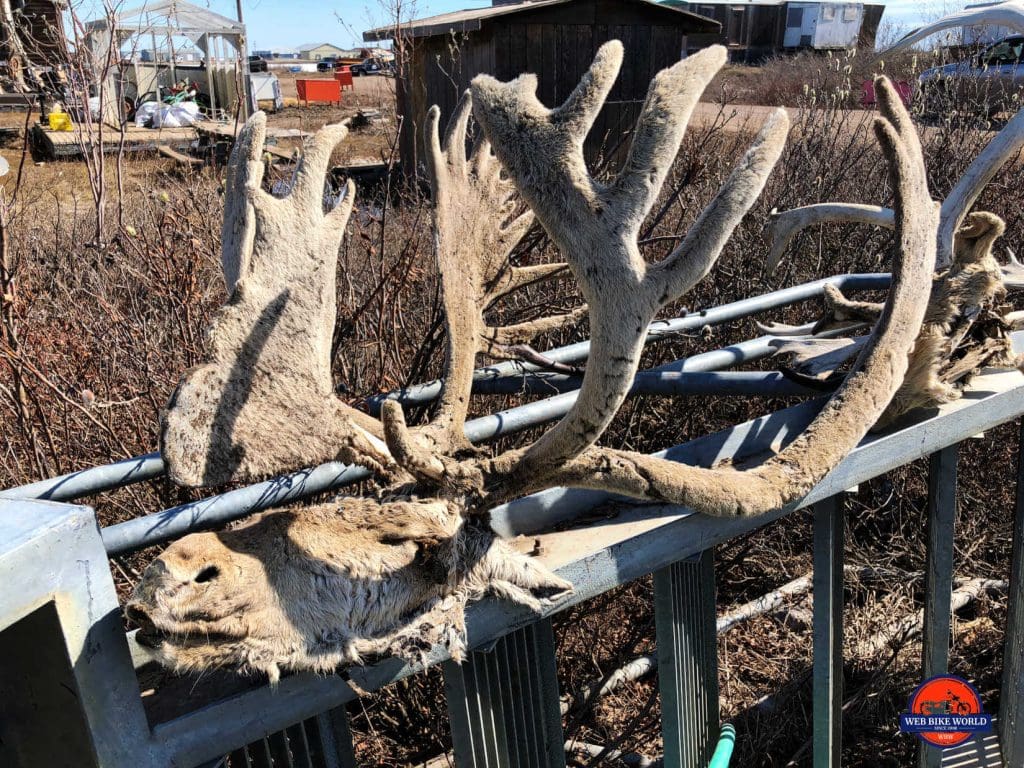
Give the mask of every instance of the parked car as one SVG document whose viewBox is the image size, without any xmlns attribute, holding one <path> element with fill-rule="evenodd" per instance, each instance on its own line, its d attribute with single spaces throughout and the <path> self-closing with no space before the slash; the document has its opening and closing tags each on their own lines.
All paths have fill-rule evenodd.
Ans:
<svg viewBox="0 0 1024 768">
<path fill-rule="evenodd" d="M 335 57 L 326 57 L 317 62 L 317 72 L 330 72 L 334 70 L 336 61 Z"/>
<path fill-rule="evenodd" d="M 262 56 L 254 55 L 248 56 L 249 72 L 268 72 L 268 62 Z"/>
<path fill-rule="evenodd" d="M 392 64 L 391 62 L 373 58 L 366 58 L 362 63 L 351 65 L 351 73 L 355 76 L 360 76 L 386 74 L 390 74 L 392 70 Z"/>
<path fill-rule="evenodd" d="M 1007 110 L 1016 111 L 1021 105 L 1021 99 L 1024 90 L 1024 34 L 1006 38 L 986 48 L 979 54 L 967 60 L 925 70 L 918 78 L 925 113 L 932 115 L 953 111 L 967 112 L 988 117 Z"/>
</svg>

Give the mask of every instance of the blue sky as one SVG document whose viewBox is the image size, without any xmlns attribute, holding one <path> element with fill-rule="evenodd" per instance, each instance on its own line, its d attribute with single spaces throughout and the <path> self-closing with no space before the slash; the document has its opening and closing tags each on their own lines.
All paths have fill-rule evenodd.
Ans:
<svg viewBox="0 0 1024 768">
<path fill-rule="evenodd" d="M 303 43 L 328 42 L 344 47 L 358 44 L 365 29 L 387 23 L 388 17 L 384 9 L 385 3 L 374 0 L 243 0 L 243 11 L 252 48 L 295 47 Z M 883 19 L 905 25 L 909 29 L 919 25 L 922 20 L 938 18 L 946 8 L 950 10 L 963 6 L 948 0 L 895 0 L 888 3 Z M 463 9 L 490 5 L 489 0 L 401 0 L 405 6 L 413 8 L 417 17 Z M 190 0 L 196 4 L 234 18 L 236 5 L 235 0 Z M 125 5 L 132 6 L 141 5 L 144 0 L 126 0 Z"/>
</svg>

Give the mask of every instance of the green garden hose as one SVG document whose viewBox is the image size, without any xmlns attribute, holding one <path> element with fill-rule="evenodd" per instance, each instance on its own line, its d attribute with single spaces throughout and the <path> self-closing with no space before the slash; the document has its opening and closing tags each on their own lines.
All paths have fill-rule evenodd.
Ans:
<svg viewBox="0 0 1024 768">
<path fill-rule="evenodd" d="M 725 724 L 722 728 L 717 746 L 709 764 L 709 768 L 728 768 L 732 755 L 736 737 L 736 732 L 734 727 L 730 724 Z"/>
</svg>

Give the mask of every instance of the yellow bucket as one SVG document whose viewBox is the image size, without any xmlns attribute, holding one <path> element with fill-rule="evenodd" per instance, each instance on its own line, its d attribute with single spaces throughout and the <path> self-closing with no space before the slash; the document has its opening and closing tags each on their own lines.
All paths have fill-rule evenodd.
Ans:
<svg viewBox="0 0 1024 768">
<path fill-rule="evenodd" d="M 72 131 L 72 122 L 70 117 L 67 113 L 59 112 L 54 112 L 49 115 L 49 126 L 52 131 Z"/>
</svg>

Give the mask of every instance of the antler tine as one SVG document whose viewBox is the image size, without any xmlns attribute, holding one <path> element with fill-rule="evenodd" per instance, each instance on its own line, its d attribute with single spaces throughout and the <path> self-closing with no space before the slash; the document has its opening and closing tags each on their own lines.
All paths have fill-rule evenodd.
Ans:
<svg viewBox="0 0 1024 768">
<path fill-rule="evenodd" d="M 500 165 L 493 163 L 493 155 L 491 145 L 484 132 L 479 130 L 474 141 L 470 154 L 469 162 L 477 176 L 482 178 L 490 171 L 500 175 Z M 472 102 L 470 99 L 470 109 L 472 112 Z M 495 165 L 497 165 L 497 171 L 493 170 Z"/>
<path fill-rule="evenodd" d="M 611 185 L 614 192 L 621 196 L 621 206 L 636 206 L 629 212 L 628 219 L 639 226 L 650 210 L 678 151 L 693 111 L 703 92 L 727 60 L 727 53 L 722 46 L 713 46 L 702 50 L 670 67 L 659 72 L 651 82 L 643 107 L 637 121 L 633 140 L 624 166 Z"/>
<path fill-rule="evenodd" d="M 898 247 L 894 256 L 892 289 L 875 330 L 851 372 L 806 431 L 781 452 L 754 469 L 739 471 L 731 468 L 707 469 L 678 464 L 661 458 L 594 447 L 567 466 L 543 479 L 542 485 L 559 484 L 596 489 L 688 506 L 703 513 L 720 516 L 760 515 L 803 497 L 859 443 L 872 423 L 882 414 L 903 379 L 910 353 L 923 320 L 934 267 L 939 207 L 930 200 L 920 146 L 905 110 L 888 81 L 880 78 L 875 84 L 884 118 L 877 122 L 876 132 L 896 187 L 896 223 Z M 511 489 L 505 486 L 495 495 L 499 498 Z M 528 488 L 539 487 L 521 476 Z M 524 492 L 522 485 L 515 486 L 514 493 Z"/>
<path fill-rule="evenodd" d="M 955 257 L 955 238 L 968 213 L 986 186 L 1009 160 L 1017 156 L 1024 147 L 1024 109 L 1021 109 L 1000 131 L 970 165 L 941 205 L 936 268 L 942 270 L 951 266 Z M 894 226 L 893 210 L 889 208 L 848 203 L 823 203 L 772 213 L 772 229 L 773 241 L 767 268 L 773 271 L 781 261 L 787 248 L 798 233 L 807 227 L 826 222 L 845 223 L 862 223 L 890 228 Z"/>
<path fill-rule="evenodd" d="M 310 145 L 303 155 L 293 188 L 287 199 L 292 204 L 310 212 L 322 211 L 324 184 L 331 156 L 335 148 L 348 134 L 348 120 L 342 122 L 326 126 L 317 131 Z"/>
<path fill-rule="evenodd" d="M 588 70 L 563 104 L 549 112 L 549 121 L 563 130 L 582 146 L 583 141 L 597 117 L 619 73 L 624 55 L 624 48 L 619 40 L 610 40 L 599 48 Z M 529 75 L 522 79 L 525 88 L 529 84 L 534 100 L 536 100 L 536 77 Z"/>
<path fill-rule="evenodd" d="M 470 93 L 467 89 L 460 98 L 455 110 L 449 119 L 445 134 L 443 150 L 456 173 L 465 172 L 467 164 L 465 143 L 467 136 L 469 121 L 472 114 L 472 105 Z"/>
<path fill-rule="evenodd" d="M 574 324 L 587 312 L 584 306 L 563 314 L 546 317 L 509 326 L 485 328 L 482 334 L 487 348 L 492 349 L 494 345 L 508 346 L 526 343 L 540 334 L 556 330 L 561 330 Z"/>
<path fill-rule="evenodd" d="M 768 119 L 743 159 L 711 203 L 706 207 L 678 247 L 665 259 L 649 269 L 648 279 L 658 284 L 662 303 L 674 300 L 689 290 L 710 271 L 735 228 L 759 196 L 771 172 L 781 155 L 788 134 L 789 120 L 784 110 L 778 108 Z"/>
<path fill-rule="evenodd" d="M 787 210 L 783 212 L 773 210 L 771 214 L 771 230 L 772 244 L 766 263 L 766 269 L 770 272 L 774 271 L 781 262 L 790 243 L 804 228 L 825 222 L 844 223 L 861 223 L 891 228 L 895 225 L 893 209 L 870 205 L 847 203 L 819 203 Z"/>
<path fill-rule="evenodd" d="M 264 170 L 261 154 L 265 139 L 266 119 L 264 112 L 258 111 L 242 126 L 228 160 L 225 184 L 224 216 L 222 224 L 222 270 L 228 295 L 232 294 L 240 276 L 248 271 L 253 249 L 253 240 L 255 232 L 255 216 L 247 190 L 261 186 Z"/>
<path fill-rule="evenodd" d="M 752 204 L 779 155 L 788 123 L 785 113 L 773 114 L 743 162 L 692 230 L 685 244 L 664 264 L 648 267 L 641 254 L 635 236 L 658 193 L 678 150 L 688 120 L 701 92 L 726 60 L 725 50 L 715 46 L 660 73 L 652 83 L 638 122 L 626 166 L 611 185 L 601 185 L 589 175 L 582 152 L 585 128 L 600 108 L 622 60 L 621 44 L 614 40 L 601 47 L 595 61 L 572 96 L 558 110 L 547 110 L 535 97 L 535 82 L 524 76 L 505 84 L 483 75 L 473 79 L 474 112 L 514 182 L 571 267 L 589 307 L 592 338 L 590 363 L 576 402 L 568 414 L 527 450 L 493 460 L 492 472 L 514 471 L 529 477 L 541 476 L 590 448 L 608 426 L 628 392 L 639 361 L 644 331 L 659 309 L 705 275 L 737 222 Z"/>
<path fill-rule="evenodd" d="M 503 270 L 492 284 L 488 288 L 487 301 L 491 302 L 518 289 L 559 276 L 568 270 L 568 265 L 562 261 L 557 263 L 541 264 L 524 267 L 511 267 Z M 527 229 L 521 225 L 520 229 Z M 530 221 L 532 225 L 532 216 Z"/>
<path fill-rule="evenodd" d="M 467 158 L 466 142 L 472 108 L 472 95 L 466 90 L 449 121 L 443 140 L 439 133 L 440 111 L 436 106 L 429 109 L 426 132 L 428 167 L 434 199 L 435 250 L 442 284 L 447 336 L 447 363 L 438 410 L 429 425 L 408 431 L 397 403 L 382 412 L 385 436 L 398 462 L 417 475 L 434 481 L 432 469 L 442 460 L 433 454 L 451 454 L 472 449 L 463 429 L 468 410 L 477 353 L 491 348 L 493 337 L 505 333 L 504 329 L 491 329 L 484 320 L 483 311 L 498 298 L 526 285 L 555 276 L 565 265 L 545 265 L 533 268 L 512 267 L 508 262 L 510 254 L 532 224 L 534 215 L 528 211 L 506 222 L 518 205 L 516 190 L 509 181 L 501 177 L 501 166 L 491 158 L 490 143 L 478 136 Z M 513 327 L 508 333 L 528 338 L 568 322 L 561 317 L 546 322 L 542 320 Z M 417 459 L 420 452 L 429 459 Z"/>
</svg>

